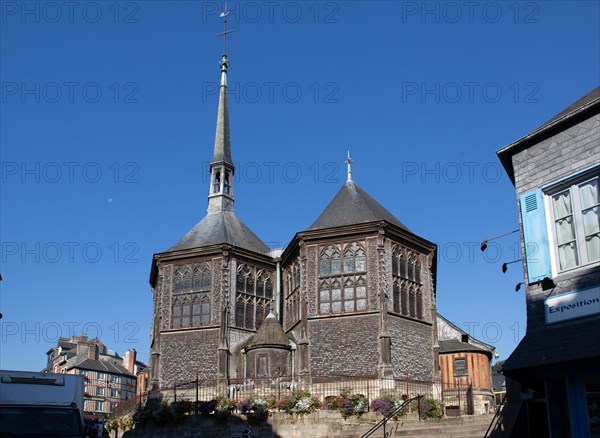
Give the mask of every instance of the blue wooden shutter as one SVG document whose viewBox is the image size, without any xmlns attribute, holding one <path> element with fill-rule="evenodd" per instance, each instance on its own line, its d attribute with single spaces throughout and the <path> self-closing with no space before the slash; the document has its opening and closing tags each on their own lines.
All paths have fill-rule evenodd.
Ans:
<svg viewBox="0 0 600 438">
<path fill-rule="evenodd" d="M 528 279 L 528 283 L 532 283 L 547 278 L 551 278 L 551 268 L 546 219 L 543 198 L 543 192 L 539 189 L 521 195 L 520 200 L 520 206 L 523 229 Z"/>
</svg>

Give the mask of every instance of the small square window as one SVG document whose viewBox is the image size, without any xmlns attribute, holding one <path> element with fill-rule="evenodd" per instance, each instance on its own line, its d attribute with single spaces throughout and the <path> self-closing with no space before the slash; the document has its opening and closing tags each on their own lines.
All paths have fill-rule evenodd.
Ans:
<svg viewBox="0 0 600 438">
<path fill-rule="evenodd" d="M 454 376 L 463 376 L 467 375 L 467 366 L 466 359 L 455 359 L 454 362 Z"/>
</svg>

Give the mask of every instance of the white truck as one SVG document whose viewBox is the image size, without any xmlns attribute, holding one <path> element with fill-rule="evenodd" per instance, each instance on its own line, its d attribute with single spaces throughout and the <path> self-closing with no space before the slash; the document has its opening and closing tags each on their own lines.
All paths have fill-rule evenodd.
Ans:
<svg viewBox="0 0 600 438">
<path fill-rule="evenodd" d="M 0 370 L 0 438 L 35 438 L 55 437 L 68 438 L 83 437 L 83 407 L 84 385 L 83 376 L 70 374 L 58 374 L 50 373 Z"/>
</svg>

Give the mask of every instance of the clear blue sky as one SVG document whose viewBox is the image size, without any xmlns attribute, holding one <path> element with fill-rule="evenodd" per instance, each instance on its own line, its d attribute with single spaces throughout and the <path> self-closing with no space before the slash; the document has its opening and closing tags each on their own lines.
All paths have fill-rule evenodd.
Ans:
<svg viewBox="0 0 600 438">
<path fill-rule="evenodd" d="M 483 256 L 478 248 L 480 240 L 517 229 L 516 195 L 494 152 L 530 132 L 600 83 L 600 11 L 598 2 L 259 2 L 229 2 L 231 35 L 228 41 L 232 153 L 237 166 L 235 189 L 237 215 L 271 247 L 284 247 L 297 232 L 309 227 L 345 181 L 345 150 L 352 153 L 354 180 L 415 233 L 439 245 L 437 296 L 439 312 L 477 337 L 496 346 L 502 359 L 507 357 L 525 332 L 525 291 L 514 292 L 515 284 L 523 279 L 520 261 L 502 275 L 501 264 L 520 257 L 517 234 L 498 240 Z M 58 337 L 86 331 L 120 353 L 133 346 L 147 362 L 152 301 L 148 283 L 152 254 L 166 250 L 204 216 L 207 207 L 208 171 L 214 139 L 217 103 L 218 62 L 222 53 L 220 3 L 183 1 L 84 2 L 1 2 L 1 272 L 4 278 L 0 286 L 0 368 L 43 369 L 46 353 Z"/>
</svg>

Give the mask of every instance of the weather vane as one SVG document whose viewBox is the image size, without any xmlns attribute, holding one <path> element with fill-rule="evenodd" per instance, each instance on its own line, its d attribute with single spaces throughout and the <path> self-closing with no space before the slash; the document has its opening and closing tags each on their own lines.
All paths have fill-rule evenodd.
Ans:
<svg viewBox="0 0 600 438">
<path fill-rule="evenodd" d="M 352 177 L 351 164 L 355 161 L 351 159 L 349 150 L 348 149 L 347 158 L 347 159 L 343 162 L 347 164 L 347 180 L 350 181 L 352 180 Z"/>
<path fill-rule="evenodd" d="M 227 34 L 232 32 L 235 30 L 233 29 L 228 31 L 227 28 L 227 15 L 228 17 L 229 13 L 227 10 L 227 5 L 225 2 L 225 6 L 223 12 L 220 13 L 220 18 L 223 18 L 224 32 L 216 35 L 219 36 L 223 36 L 224 44 L 224 55 L 226 55 L 226 40 Z"/>
</svg>

